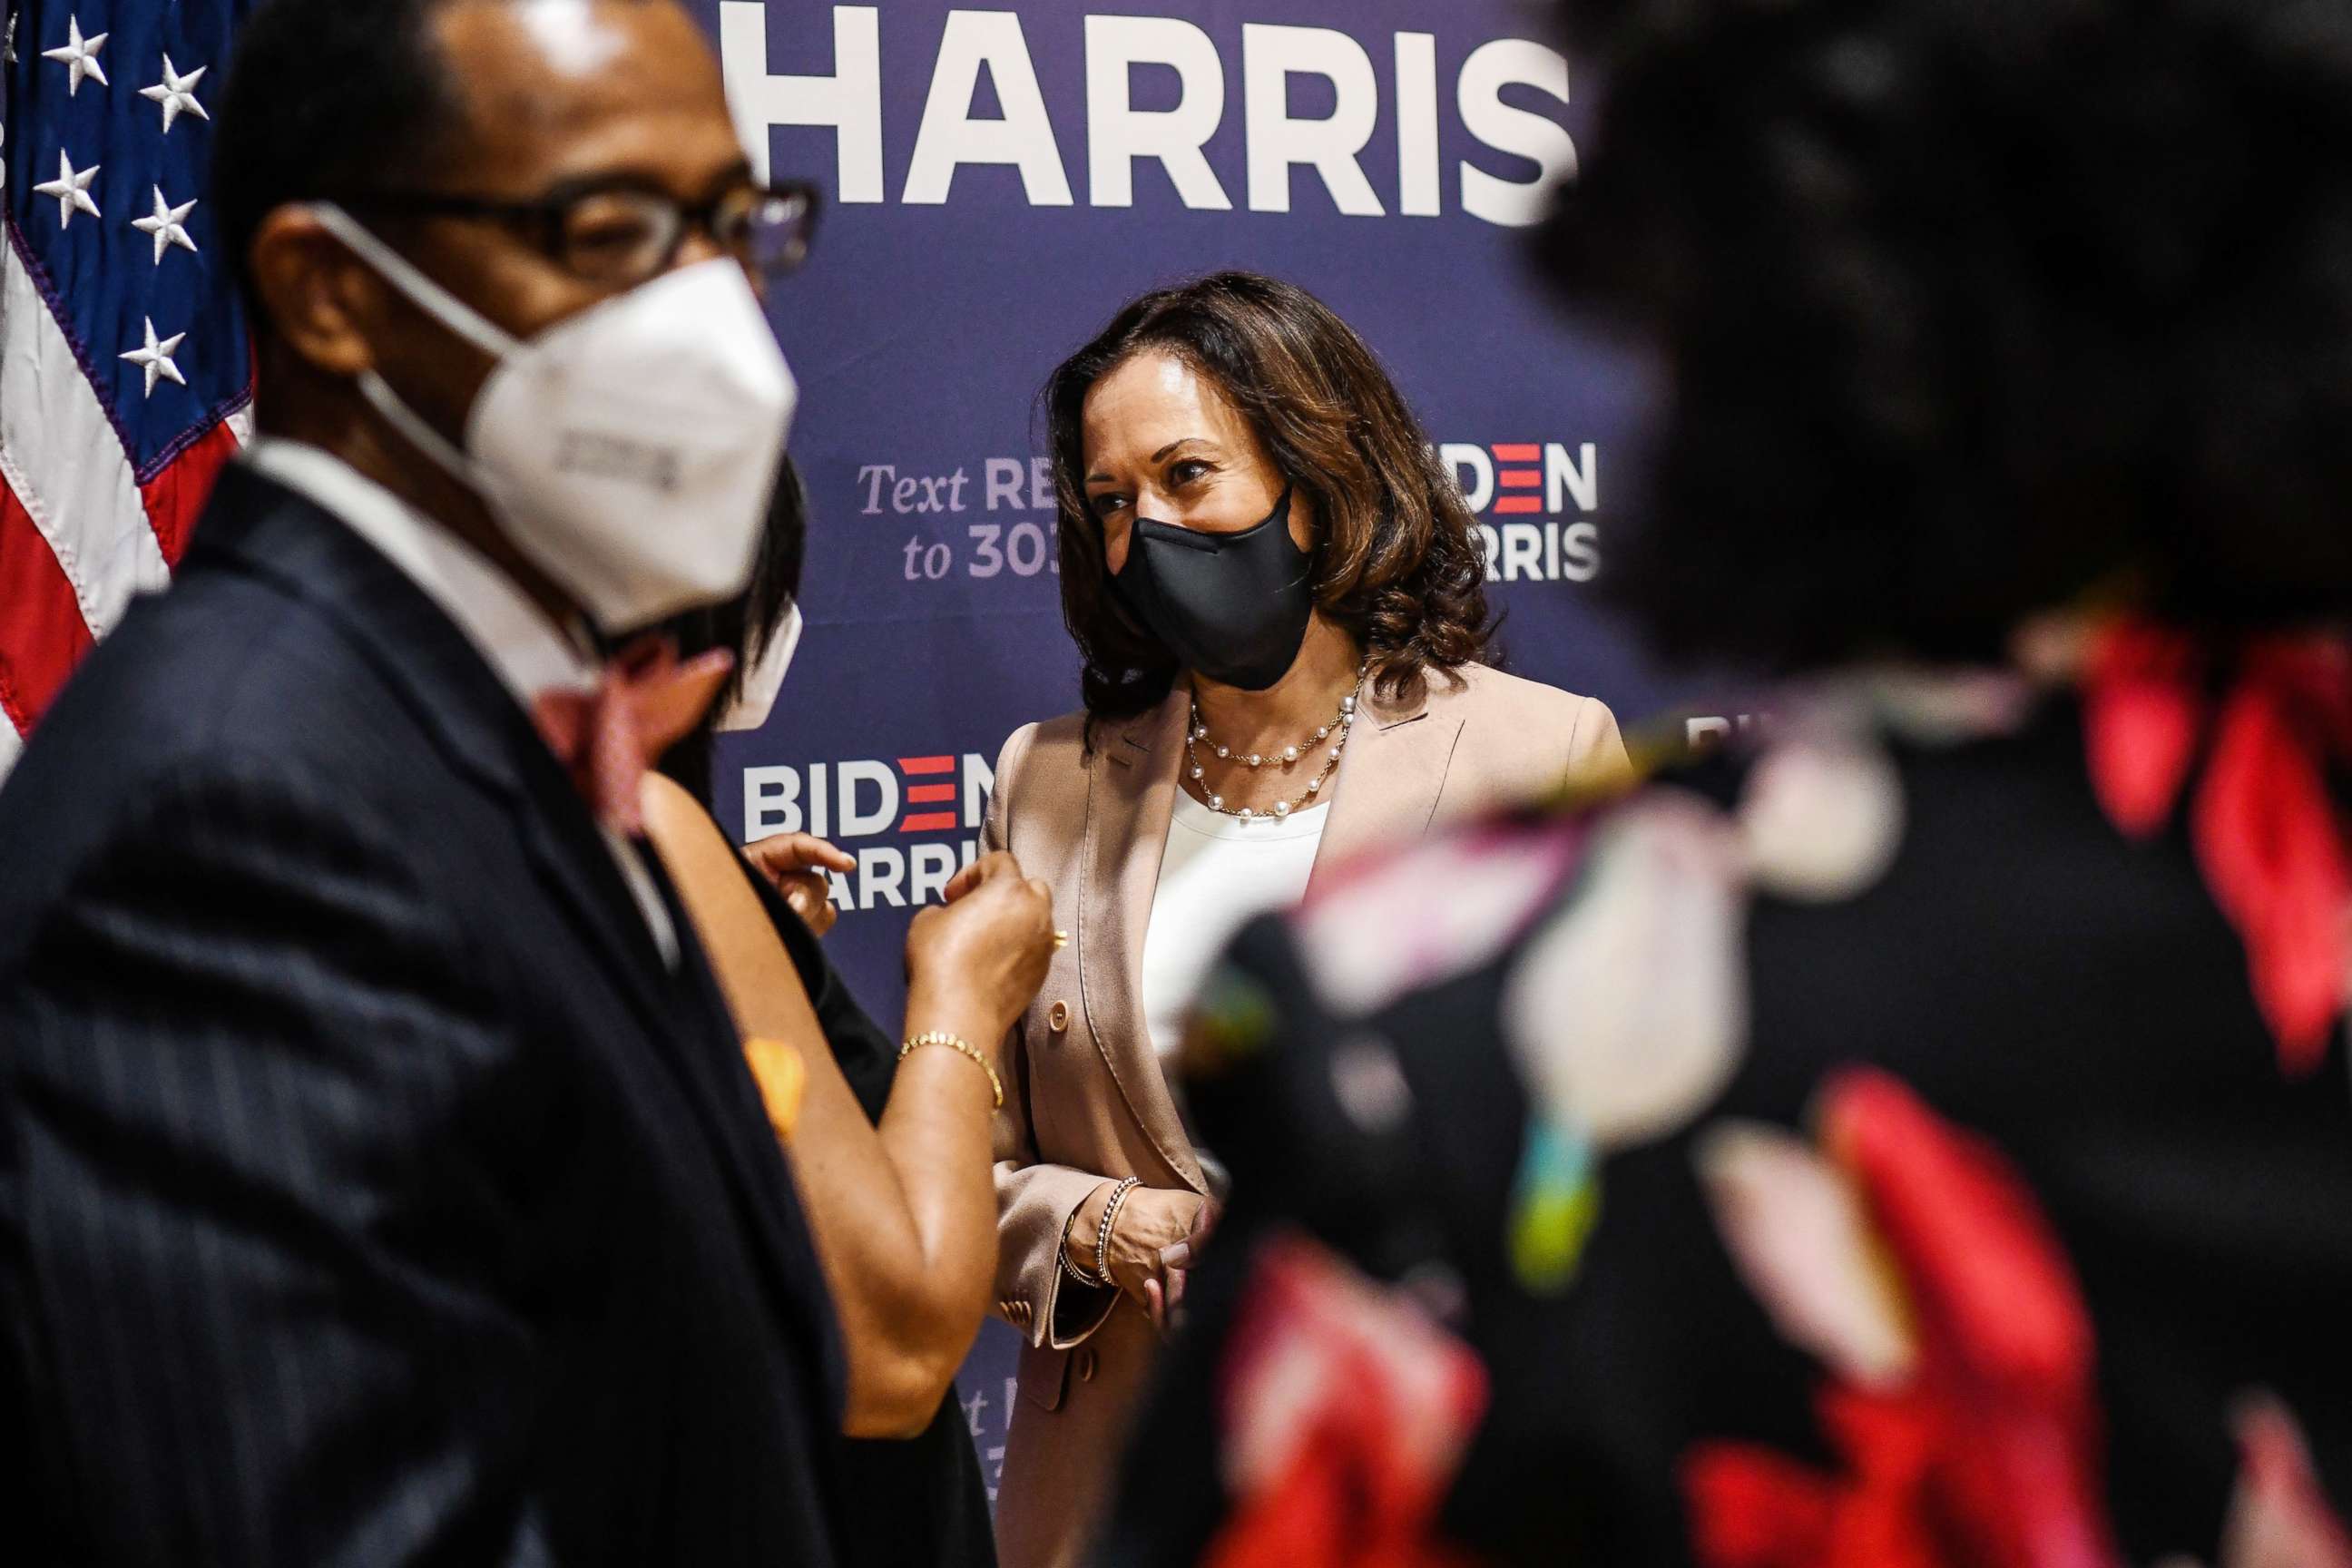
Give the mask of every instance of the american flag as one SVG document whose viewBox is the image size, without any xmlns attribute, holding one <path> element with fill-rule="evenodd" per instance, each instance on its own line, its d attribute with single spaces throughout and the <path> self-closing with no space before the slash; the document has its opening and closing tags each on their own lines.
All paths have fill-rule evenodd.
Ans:
<svg viewBox="0 0 2352 1568">
<path fill-rule="evenodd" d="M 210 145 L 209 103 L 222 84 L 231 35 L 257 0 L 0 0 L 10 11 L 1 79 L 5 221 L 0 282 L 0 775 L 79 659 L 119 623 L 133 595 L 163 586 L 181 555 L 214 476 L 240 443 L 253 382 L 247 334 L 205 195 Z"/>
</svg>

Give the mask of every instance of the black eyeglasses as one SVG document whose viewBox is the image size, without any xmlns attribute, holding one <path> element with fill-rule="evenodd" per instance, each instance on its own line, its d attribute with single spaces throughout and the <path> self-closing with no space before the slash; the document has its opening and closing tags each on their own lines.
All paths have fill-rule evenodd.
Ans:
<svg viewBox="0 0 2352 1568">
<path fill-rule="evenodd" d="M 690 204 L 637 184 L 608 183 L 563 188 L 533 201 L 503 200 L 438 192 L 380 192 L 352 198 L 346 205 L 395 212 L 479 218 L 502 223 L 526 235 L 550 259 L 586 281 L 625 288 L 647 281 L 671 268 L 690 234 L 700 231 L 740 263 L 756 279 L 772 282 L 793 272 L 805 261 L 812 247 L 820 202 L 817 187 L 803 182 L 782 182 L 765 187 L 745 184 L 730 188 L 707 201 Z"/>
</svg>

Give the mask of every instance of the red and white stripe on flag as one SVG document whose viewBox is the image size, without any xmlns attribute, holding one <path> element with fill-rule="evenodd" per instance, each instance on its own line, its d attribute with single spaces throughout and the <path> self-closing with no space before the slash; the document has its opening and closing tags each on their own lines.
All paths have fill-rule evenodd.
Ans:
<svg viewBox="0 0 2352 1568">
<path fill-rule="evenodd" d="M 193 442 L 143 486 L 55 317 L 38 297 L 14 243 L 4 246 L 5 293 L 0 293 L 0 706 L 10 723 L 0 738 L 0 771 L 4 771 L 79 659 L 118 624 L 134 594 L 162 587 L 184 549 L 215 473 L 237 447 L 239 419 L 224 419 Z"/>
<path fill-rule="evenodd" d="M 120 623 L 134 595 L 163 587 L 183 552 L 215 474 L 236 450 L 251 391 L 251 355 L 202 185 L 211 132 L 206 100 L 218 87 L 230 37 L 254 0 L 0 0 L 11 13 L 5 70 L 5 234 L 0 234 L 0 776 L 80 660 Z"/>
</svg>

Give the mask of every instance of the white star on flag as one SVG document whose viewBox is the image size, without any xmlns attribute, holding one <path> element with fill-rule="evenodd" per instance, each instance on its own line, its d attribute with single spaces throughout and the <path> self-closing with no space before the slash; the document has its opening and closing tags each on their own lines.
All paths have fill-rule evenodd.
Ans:
<svg viewBox="0 0 2352 1568">
<path fill-rule="evenodd" d="M 184 386 L 185 379 L 171 357 L 188 334 L 183 332 L 160 342 L 151 318 L 144 318 L 144 348 L 121 353 L 119 358 L 140 366 L 145 372 L 145 395 L 151 397 L 159 378 L 165 378 Z"/>
<path fill-rule="evenodd" d="M 68 96 L 75 96 L 83 79 L 87 76 L 103 86 L 110 85 L 96 57 L 110 35 L 102 33 L 85 39 L 79 27 L 78 16 L 69 16 L 69 39 L 66 46 L 45 52 L 43 58 L 67 66 L 69 71 Z"/>
<path fill-rule="evenodd" d="M 77 173 L 65 151 L 60 150 L 60 174 L 58 180 L 35 186 L 36 194 L 55 198 L 59 204 L 61 227 L 69 227 L 72 217 L 77 210 L 96 217 L 102 216 L 88 188 L 100 171 L 100 164 Z"/>
<path fill-rule="evenodd" d="M 194 95 L 194 89 L 206 73 L 208 67 L 201 67 L 184 76 L 177 73 L 170 56 L 165 53 L 163 63 L 163 81 L 142 90 L 140 95 L 162 105 L 163 132 L 168 135 L 176 118 L 184 110 L 208 121 L 209 115 Z"/>
<path fill-rule="evenodd" d="M 159 187 L 153 187 L 154 216 L 132 221 L 133 228 L 152 237 L 154 244 L 153 263 L 159 267 L 167 249 L 174 245 L 195 254 L 197 248 L 184 225 L 187 216 L 198 204 L 196 198 L 175 207 L 170 205 Z"/>
</svg>

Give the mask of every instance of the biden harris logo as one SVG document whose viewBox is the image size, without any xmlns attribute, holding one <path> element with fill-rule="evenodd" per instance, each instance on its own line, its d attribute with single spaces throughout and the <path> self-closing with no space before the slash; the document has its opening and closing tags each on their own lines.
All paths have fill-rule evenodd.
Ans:
<svg viewBox="0 0 2352 1568">
<path fill-rule="evenodd" d="M 779 834 L 806 832 L 832 841 L 857 859 L 856 873 L 833 873 L 833 900 L 844 911 L 916 907 L 942 901 L 948 881 L 978 857 L 978 833 L 994 779 L 988 759 L 969 752 L 745 768 L 742 780 L 744 838 L 751 842 Z"/>
<path fill-rule="evenodd" d="M 1491 444 L 1444 443 L 1437 447 L 1441 460 L 1453 473 L 1476 521 L 1486 555 L 1488 582 L 1591 582 L 1601 570 L 1599 453 L 1594 443 L 1503 442 Z"/>
</svg>

